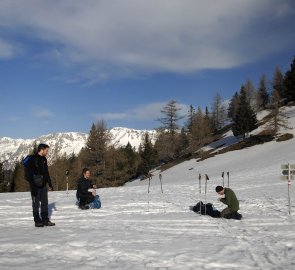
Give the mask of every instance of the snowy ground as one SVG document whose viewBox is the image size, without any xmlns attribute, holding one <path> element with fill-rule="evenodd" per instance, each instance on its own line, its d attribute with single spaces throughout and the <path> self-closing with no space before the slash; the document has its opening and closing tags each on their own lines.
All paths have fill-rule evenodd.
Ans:
<svg viewBox="0 0 295 270">
<path fill-rule="evenodd" d="M 122 270 L 141 269 L 263 269 L 295 269 L 295 197 L 293 185 L 291 187 L 291 196 L 293 200 L 293 215 L 288 216 L 287 183 L 280 179 L 280 165 L 288 162 L 295 163 L 295 139 L 279 143 L 273 142 L 238 151 L 231 152 L 200 162 L 191 160 L 178 165 L 162 173 L 164 194 L 161 193 L 157 173 L 151 181 L 151 194 L 147 195 L 147 181 L 136 181 L 120 188 L 99 189 L 103 209 L 82 211 L 75 207 L 75 192 L 71 191 L 69 195 L 64 192 L 50 192 L 49 199 L 52 214 L 51 219 L 58 225 L 48 228 L 34 228 L 31 214 L 30 199 L 29 193 L 0 194 L 0 269 L 84 269 L 118 269 Z M 199 200 L 198 173 L 209 175 L 207 202 L 213 202 L 218 209 L 224 208 L 216 199 L 215 186 L 222 183 L 221 171 L 230 172 L 230 185 L 235 191 L 240 201 L 241 211 L 244 217 L 241 221 L 218 219 L 198 215 L 188 210 L 189 205 L 193 205 Z M 204 179 L 202 186 L 204 192 Z"/>
</svg>

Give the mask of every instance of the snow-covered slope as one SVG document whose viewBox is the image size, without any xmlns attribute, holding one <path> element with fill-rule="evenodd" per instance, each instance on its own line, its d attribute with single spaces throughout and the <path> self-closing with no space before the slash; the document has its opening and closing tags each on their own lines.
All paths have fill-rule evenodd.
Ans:
<svg viewBox="0 0 295 270">
<path fill-rule="evenodd" d="M 231 130 L 225 133 L 224 133 L 221 139 L 214 142 L 202 148 L 203 151 L 211 151 L 216 152 L 222 149 L 237 143 L 241 141 L 241 138 L 238 138 L 234 136 L 232 131 Z M 280 135 L 286 133 L 291 133 L 295 136 L 295 106 L 291 106 L 289 107 L 284 107 L 280 108 L 281 113 L 285 116 L 285 118 L 286 124 L 290 127 L 288 128 L 280 128 L 279 131 L 278 135 Z M 252 131 L 249 135 L 256 135 L 267 129 L 268 129 L 269 122 L 264 123 L 266 124 L 261 125 L 256 129 Z M 267 110 L 260 112 L 257 114 L 257 118 L 258 122 L 263 120 L 263 118 L 267 116 L 269 113 Z"/>
<path fill-rule="evenodd" d="M 293 270 L 295 266 L 295 195 L 293 182 L 290 192 L 294 213 L 288 216 L 287 182 L 280 180 L 280 164 L 295 163 L 295 139 L 282 142 L 271 142 L 238 151 L 228 152 L 200 162 L 193 159 L 182 163 L 162 173 L 163 195 L 161 192 L 157 170 L 151 181 L 150 193 L 148 193 L 148 181 L 135 181 L 123 187 L 98 190 L 102 203 L 102 209 L 82 211 L 75 206 L 75 191 L 49 193 L 51 219 L 56 222 L 56 227 L 46 228 L 35 228 L 33 224 L 30 193 L 0 194 L 0 260 L 1 270 L 21 269 L 25 270 L 38 269 L 101 269 L 105 270 L 114 269 L 126 270 L 151 269 L 177 269 L 181 270 L 206 269 L 269 270 Z M 244 216 L 241 221 L 218 219 L 198 215 L 189 211 L 188 206 L 205 199 L 204 190 L 204 173 L 209 175 L 206 200 L 221 210 L 225 206 L 216 200 L 215 186 L 222 183 L 221 174 L 223 172 L 230 172 L 230 187 L 235 191 L 240 203 L 240 213 Z M 198 173 L 202 174 L 202 193 L 199 197 Z M 290 113 L 289 125 L 295 128 L 295 115 Z"/>
<path fill-rule="evenodd" d="M 65 154 L 69 156 L 73 154 L 77 155 L 85 145 L 88 137 L 85 133 L 70 132 L 68 133 L 56 133 L 42 136 L 36 139 L 13 139 L 5 137 L 0 138 L 0 161 L 4 163 L 5 168 L 12 168 L 14 164 L 25 156 L 30 153 L 30 152 L 33 147 L 34 143 L 39 144 L 37 143 L 43 142 L 50 145 L 49 162 L 57 156 L 61 156 Z M 133 147 L 138 148 L 142 140 L 143 135 L 147 132 L 149 133 L 152 140 L 154 140 L 155 136 L 155 131 L 149 130 L 139 130 L 124 128 L 116 127 L 118 128 L 112 128 L 110 131 L 112 138 L 112 142 L 116 147 L 124 146 L 129 142 Z"/>
</svg>

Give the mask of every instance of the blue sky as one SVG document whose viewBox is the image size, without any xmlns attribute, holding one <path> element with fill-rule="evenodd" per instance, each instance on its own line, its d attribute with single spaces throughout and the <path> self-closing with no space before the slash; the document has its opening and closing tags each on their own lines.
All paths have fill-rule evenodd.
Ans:
<svg viewBox="0 0 295 270">
<path fill-rule="evenodd" d="M 265 74 L 271 81 L 276 65 L 284 72 L 288 69 L 295 54 L 295 2 L 291 0 L 217 0 L 198 1 L 200 0 L 124 1 L 104 0 L 100 1 L 56 0 L 11 0 L 0 2 L 0 137 L 33 138 L 47 133 L 73 131 L 88 132 L 93 122 L 103 118 L 109 127 L 120 126 L 139 129 L 153 129 L 160 125 L 156 120 L 160 115 L 161 108 L 170 100 L 175 99 L 185 114 L 189 105 L 205 107 L 211 105 L 213 97 L 219 92 L 224 99 L 230 99 L 248 78 L 257 86 L 260 77 Z"/>
</svg>

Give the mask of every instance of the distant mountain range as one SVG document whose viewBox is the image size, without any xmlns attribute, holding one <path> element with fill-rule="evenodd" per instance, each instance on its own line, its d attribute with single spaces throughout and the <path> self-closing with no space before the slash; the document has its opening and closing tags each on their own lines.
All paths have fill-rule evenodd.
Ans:
<svg viewBox="0 0 295 270">
<path fill-rule="evenodd" d="M 56 133 L 42 136 L 35 139 L 14 139 L 6 137 L 0 138 L 0 161 L 4 163 L 4 168 L 8 169 L 12 169 L 17 161 L 19 161 L 28 154 L 29 154 L 35 143 L 37 144 L 42 142 L 48 144 L 50 147 L 50 152 L 48 158 L 49 162 L 53 160 L 58 156 L 64 155 L 69 156 L 73 154 L 78 155 L 82 148 L 85 147 L 88 136 L 88 134 L 76 132 L 70 132 L 68 133 Z M 109 129 L 112 136 L 112 140 L 111 144 L 115 145 L 115 147 L 125 146 L 128 142 L 137 149 L 142 141 L 143 136 L 147 132 L 152 140 L 154 142 L 156 131 L 152 130 L 138 130 L 119 127 Z"/>
</svg>

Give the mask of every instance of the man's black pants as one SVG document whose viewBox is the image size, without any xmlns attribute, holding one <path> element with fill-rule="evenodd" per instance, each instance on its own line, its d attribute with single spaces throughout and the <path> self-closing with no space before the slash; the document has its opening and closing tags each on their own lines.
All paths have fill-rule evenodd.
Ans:
<svg viewBox="0 0 295 270">
<path fill-rule="evenodd" d="M 37 193 L 35 197 L 32 193 L 32 204 L 34 221 L 36 222 L 40 222 L 42 218 L 43 223 L 44 221 L 48 221 L 48 191 L 46 186 L 37 189 Z M 41 219 L 39 213 L 40 203 L 41 205 Z"/>
</svg>

